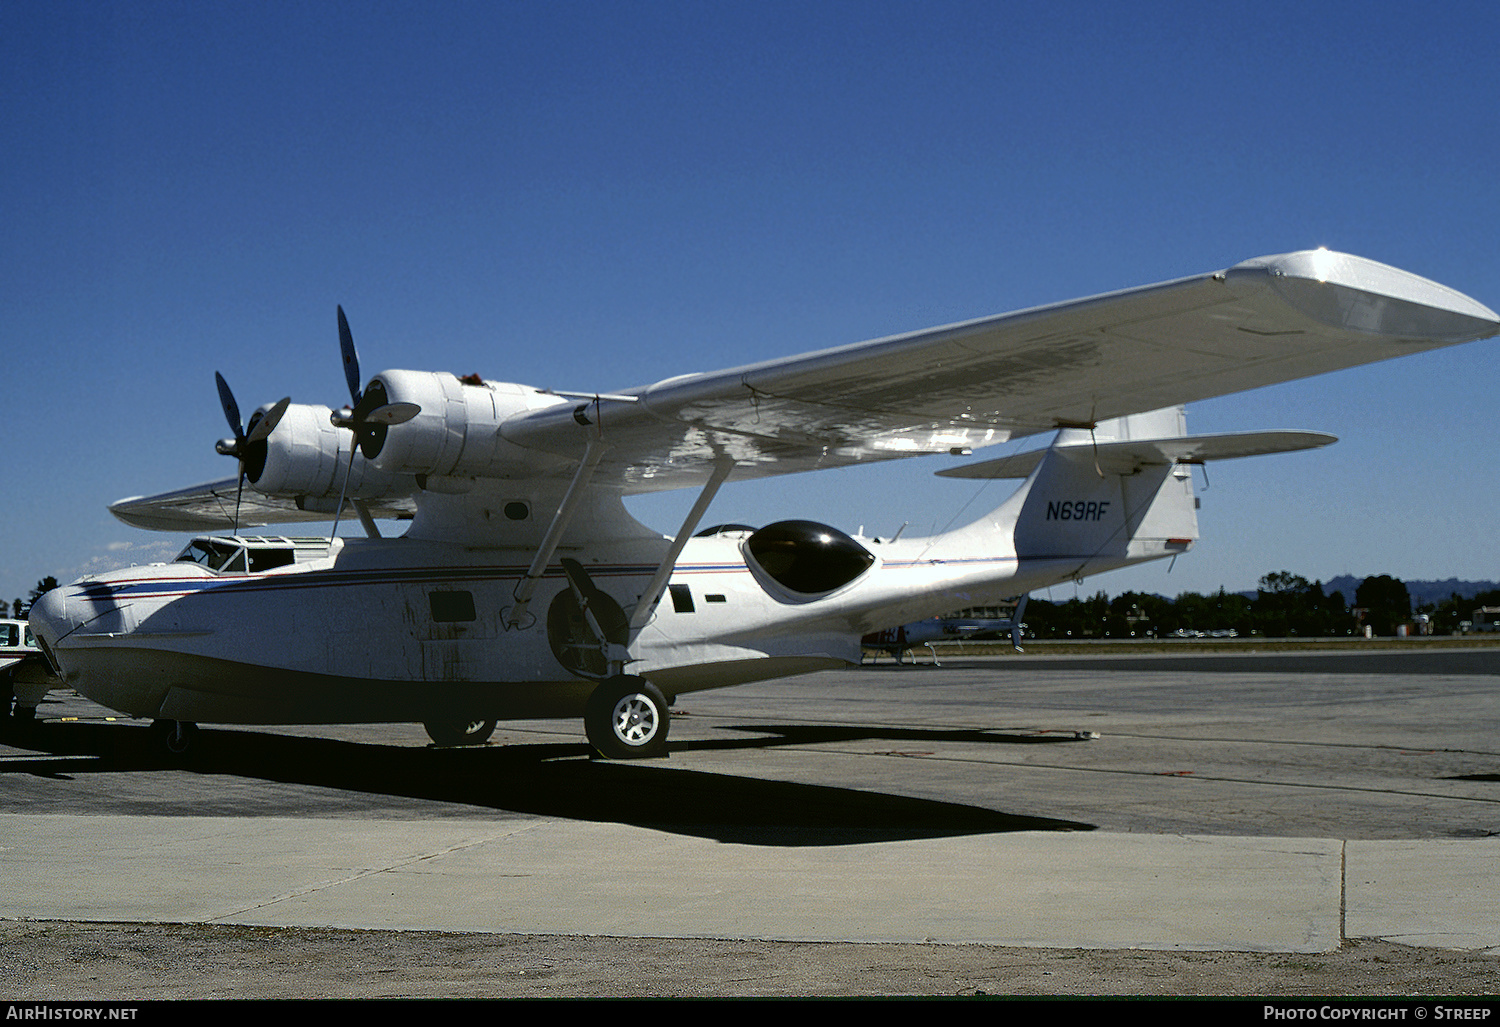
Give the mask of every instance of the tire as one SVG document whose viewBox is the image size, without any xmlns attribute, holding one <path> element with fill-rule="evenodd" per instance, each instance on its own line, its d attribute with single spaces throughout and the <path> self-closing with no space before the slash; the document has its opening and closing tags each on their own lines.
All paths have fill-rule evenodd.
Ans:
<svg viewBox="0 0 1500 1027">
<path fill-rule="evenodd" d="M 154 720 L 151 727 L 154 742 L 171 758 L 182 758 L 195 753 L 199 742 L 197 725 L 190 722 L 182 722 L 168 719 Z"/>
<path fill-rule="evenodd" d="M 630 675 L 618 675 L 600 682 L 588 699 L 585 715 L 585 728 L 590 743 L 597 754 L 607 759 L 632 759 L 665 756 L 670 719 L 667 701 L 659 689 L 645 679 Z"/>
<path fill-rule="evenodd" d="M 440 747 L 481 745 L 488 741 L 497 726 L 497 720 L 476 720 L 451 720 L 422 722 L 424 729 L 435 744 Z"/>
</svg>

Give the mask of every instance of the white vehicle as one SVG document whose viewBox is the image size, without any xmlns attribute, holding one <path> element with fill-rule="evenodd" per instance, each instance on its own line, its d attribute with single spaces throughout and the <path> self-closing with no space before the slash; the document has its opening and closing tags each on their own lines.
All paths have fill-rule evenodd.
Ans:
<svg viewBox="0 0 1500 1027">
<path fill-rule="evenodd" d="M 22 620 L 0 619 L 0 718 L 9 715 L 22 720 L 34 719 L 37 708 L 49 690 L 59 686 L 57 678 L 53 675 L 36 643 L 29 622 Z"/>
<path fill-rule="evenodd" d="M 1494 311 L 1444 286 L 1365 259 L 1319 250 L 1261 258 L 1197 277 L 615 392 L 561 392 L 444 373 L 385 371 L 361 389 L 357 357 L 341 310 L 338 324 L 352 403 L 341 410 L 282 402 L 258 409 L 246 430 L 221 378 L 221 399 L 234 435 L 217 446 L 240 463 L 237 479 L 112 506 L 131 525 L 168 530 L 229 531 L 232 546 L 242 525 L 326 519 L 352 506 L 369 537 L 292 547 L 291 562 L 259 567 L 253 552 L 102 574 L 46 594 L 31 613 L 33 627 L 65 682 L 104 706 L 164 723 L 170 745 L 188 745 L 193 723 L 422 722 L 438 741 L 481 740 L 498 718 L 581 716 L 593 748 L 611 757 L 664 754 L 671 699 L 682 693 L 858 663 L 865 633 L 1188 550 L 1198 536 L 1190 464 L 1210 459 L 1295 450 L 1334 441 L 1307 431 L 1187 436 L 1179 404 L 1497 334 Z M 712 498 L 729 481 L 931 454 L 947 458 L 1015 438 L 1054 432 L 1050 447 L 940 472 L 967 477 L 1025 477 L 1011 498 L 970 525 L 938 536 L 878 542 L 800 519 L 694 536 Z M 673 537 L 647 529 L 624 510 L 625 494 L 694 488 L 698 499 Z M 381 537 L 379 517 L 411 518 L 401 537 Z"/>
</svg>

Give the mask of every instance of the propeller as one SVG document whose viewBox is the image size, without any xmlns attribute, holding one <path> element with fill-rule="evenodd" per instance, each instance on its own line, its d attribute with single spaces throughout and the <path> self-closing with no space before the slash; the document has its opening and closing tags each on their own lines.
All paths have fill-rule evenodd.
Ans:
<svg viewBox="0 0 1500 1027">
<path fill-rule="evenodd" d="M 341 515 L 356 452 L 362 452 L 368 460 L 377 457 L 383 447 L 389 427 L 410 421 L 422 411 L 419 405 L 407 402 L 389 402 L 383 385 L 378 381 L 373 381 L 368 389 L 362 390 L 358 356 L 345 313 L 340 305 L 337 309 L 340 348 L 346 381 L 351 397 L 351 404 L 331 413 L 330 420 L 334 426 L 351 430 L 354 439 L 333 527 L 334 535 Z"/>
<path fill-rule="evenodd" d="M 222 407 L 227 421 L 234 434 L 233 438 L 219 440 L 215 447 L 219 454 L 236 458 L 239 465 L 234 527 L 237 534 L 243 485 L 248 469 L 252 477 L 258 478 L 264 467 L 267 451 L 265 441 L 279 423 L 290 404 L 290 397 L 283 398 L 263 413 L 259 411 L 253 413 L 246 428 L 241 428 L 241 415 L 231 389 L 221 374 L 216 371 L 215 376 Z"/>
<path fill-rule="evenodd" d="M 345 314 L 340 305 L 337 310 L 341 355 L 351 399 L 351 404 L 332 413 L 330 420 L 335 426 L 352 430 L 361 450 L 368 459 L 377 456 L 383 446 L 388 427 L 409 421 L 420 413 L 420 405 L 405 402 L 389 403 L 382 384 L 372 381 L 370 388 L 362 391 L 358 356 Z"/>
</svg>

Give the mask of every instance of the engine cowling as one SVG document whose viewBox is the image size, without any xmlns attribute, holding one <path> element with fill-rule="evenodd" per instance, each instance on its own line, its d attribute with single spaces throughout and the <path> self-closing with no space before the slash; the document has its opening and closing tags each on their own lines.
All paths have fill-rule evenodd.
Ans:
<svg viewBox="0 0 1500 1027">
<path fill-rule="evenodd" d="M 499 432 L 503 422 L 514 414 L 563 402 L 560 398 L 519 384 L 482 381 L 477 378 L 461 379 L 452 374 L 396 370 L 383 372 L 373 379 L 365 393 L 377 393 L 383 402 L 416 404 L 422 410 L 412 421 L 389 428 L 372 456 L 378 468 L 389 473 L 438 478 L 508 478 L 531 472 L 550 458 L 504 440 Z"/>
<path fill-rule="evenodd" d="M 264 457 L 246 461 L 246 477 L 253 487 L 262 494 L 332 499 L 335 506 L 342 491 L 348 499 L 373 499 L 407 495 L 417 491 L 415 479 L 409 475 L 401 475 L 382 470 L 365 458 L 355 457 L 347 490 L 343 487 L 353 437 L 352 432 L 334 427 L 330 421 L 331 409 L 322 405 L 294 404 L 288 407 L 280 422 L 265 442 Z"/>
</svg>

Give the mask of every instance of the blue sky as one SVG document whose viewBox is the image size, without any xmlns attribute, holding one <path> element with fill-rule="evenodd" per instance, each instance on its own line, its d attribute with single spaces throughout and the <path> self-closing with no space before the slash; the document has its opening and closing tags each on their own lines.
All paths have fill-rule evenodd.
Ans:
<svg viewBox="0 0 1500 1027">
<path fill-rule="evenodd" d="M 1494 4 L 1262 3 L 1257 5 L 920 3 L 63 3 L 0 5 L 0 176 L 5 245 L 0 248 L 0 423 L 9 449 L 0 542 L 0 597 L 23 595 L 38 580 L 171 556 L 184 540 L 126 528 L 106 512 L 108 501 L 232 475 L 212 443 L 226 433 L 212 378 L 222 370 L 245 409 L 282 396 L 337 405 L 344 396 L 333 309 L 347 309 L 367 374 L 389 366 L 444 370 L 565 389 L 607 390 L 1217 269 L 1253 256 L 1324 245 L 1400 266 L 1500 307 L 1500 189 L 1496 189 L 1500 10 Z M 1092 579 L 1081 591 L 1250 589 L 1265 572 L 1499 579 L 1494 341 L 1194 405 L 1193 431 L 1310 428 L 1342 436 L 1328 451 L 1211 465 L 1200 518 L 1204 542 L 1180 561 Z M 921 460 L 726 487 L 708 517 L 757 523 L 798 515 L 878 533 L 928 531 L 1001 501 L 1004 487 L 936 479 Z M 634 507 L 648 522 L 671 529 L 691 498 L 672 494 Z"/>
</svg>

